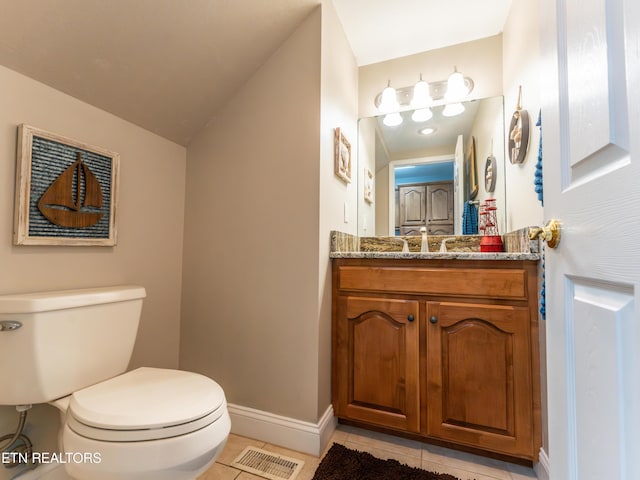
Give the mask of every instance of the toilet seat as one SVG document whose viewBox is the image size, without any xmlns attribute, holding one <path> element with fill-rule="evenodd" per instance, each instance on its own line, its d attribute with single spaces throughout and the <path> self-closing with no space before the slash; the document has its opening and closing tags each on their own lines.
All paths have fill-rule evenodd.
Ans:
<svg viewBox="0 0 640 480">
<path fill-rule="evenodd" d="M 70 399 L 66 423 L 71 430 L 83 437 L 100 441 L 119 442 L 128 442 L 154 440 L 184 435 L 203 428 L 215 422 L 226 412 L 226 403 L 223 390 L 217 383 L 205 376 L 190 372 L 155 368 L 143 367 L 73 393 Z"/>
</svg>

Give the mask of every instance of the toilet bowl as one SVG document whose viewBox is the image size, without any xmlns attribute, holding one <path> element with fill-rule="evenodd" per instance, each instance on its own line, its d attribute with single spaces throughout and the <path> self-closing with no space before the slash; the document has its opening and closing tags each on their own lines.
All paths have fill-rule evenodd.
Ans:
<svg viewBox="0 0 640 480">
<path fill-rule="evenodd" d="M 209 378 L 191 372 L 143 367 L 78 391 L 50 403 L 59 409 L 62 415 L 60 444 L 65 455 L 67 472 L 74 478 L 102 480 L 115 479 L 135 479 L 182 480 L 192 479 L 207 469 L 223 449 L 230 430 L 230 421 L 223 389 Z"/>
<path fill-rule="evenodd" d="M 63 463 L 68 476 L 80 480 L 193 480 L 213 463 L 223 448 L 230 431 L 230 419 L 223 389 L 212 379 L 196 373 L 176 370 L 144 367 L 124 373 L 132 350 L 145 289 L 126 286 L 58 292 L 0 296 L 0 322 L 11 322 L 11 330 L 0 330 L 0 362 L 7 361 L 18 352 L 24 360 L 0 380 L 0 405 L 24 405 L 49 402 L 61 412 L 58 462 Z"/>
</svg>

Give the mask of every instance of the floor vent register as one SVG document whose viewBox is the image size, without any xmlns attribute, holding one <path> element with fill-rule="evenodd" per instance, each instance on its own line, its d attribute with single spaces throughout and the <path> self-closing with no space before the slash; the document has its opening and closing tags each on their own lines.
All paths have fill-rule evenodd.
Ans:
<svg viewBox="0 0 640 480">
<path fill-rule="evenodd" d="M 304 461 L 280 455 L 253 447 L 247 447 L 234 461 L 231 466 L 271 480 L 294 480 L 304 465 Z"/>
</svg>

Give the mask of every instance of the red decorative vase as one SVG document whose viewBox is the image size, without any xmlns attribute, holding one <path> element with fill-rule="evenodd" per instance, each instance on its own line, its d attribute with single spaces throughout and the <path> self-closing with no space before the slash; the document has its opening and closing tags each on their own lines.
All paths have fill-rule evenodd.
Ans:
<svg viewBox="0 0 640 480">
<path fill-rule="evenodd" d="M 503 245 L 502 241 L 501 236 L 497 235 L 495 236 L 482 236 L 480 243 L 480 252 L 503 252 Z"/>
</svg>

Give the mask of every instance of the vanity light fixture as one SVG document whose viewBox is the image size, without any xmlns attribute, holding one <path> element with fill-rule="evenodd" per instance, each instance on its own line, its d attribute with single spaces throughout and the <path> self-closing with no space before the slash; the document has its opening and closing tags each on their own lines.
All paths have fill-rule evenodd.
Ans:
<svg viewBox="0 0 640 480">
<path fill-rule="evenodd" d="M 386 88 L 382 92 L 380 102 L 378 108 L 382 114 L 389 114 L 398 111 L 400 106 L 397 99 L 397 93 L 395 89 L 390 86 L 390 79 Z"/>
<path fill-rule="evenodd" d="M 470 92 L 465 82 L 465 78 L 461 73 L 457 71 L 457 67 L 454 67 L 454 72 L 449 77 L 447 81 L 447 90 L 445 94 L 445 99 L 448 101 L 458 102 L 468 95 Z"/>
<path fill-rule="evenodd" d="M 420 79 L 414 86 L 395 89 L 390 84 L 390 79 L 386 88 L 375 97 L 374 102 L 380 113 L 387 115 L 394 114 L 389 118 L 385 117 L 384 121 L 385 125 L 399 125 L 403 120 L 397 113 L 410 107 L 416 110 L 412 116 L 412 120 L 416 122 L 423 122 L 429 119 L 431 115 L 430 107 L 435 104 L 441 105 L 447 102 L 456 104 L 445 109 L 445 116 L 453 116 L 463 112 L 464 108 L 459 102 L 465 97 L 470 94 L 474 87 L 473 79 L 464 76 L 454 66 L 454 73 L 446 80 L 431 82 L 425 82 L 420 74 Z"/>
<path fill-rule="evenodd" d="M 420 80 L 414 85 L 412 99 L 409 105 L 415 109 L 421 109 L 430 106 L 433 101 L 430 94 L 429 88 L 429 84 L 422 79 L 422 74 L 420 74 Z"/>
<path fill-rule="evenodd" d="M 411 117 L 414 122 L 420 123 L 429 120 L 433 115 L 429 107 L 433 101 L 430 94 L 429 88 L 429 84 L 422 79 L 422 74 L 420 74 L 420 80 L 414 85 L 412 99 L 409 105 L 415 109 Z"/>
</svg>

